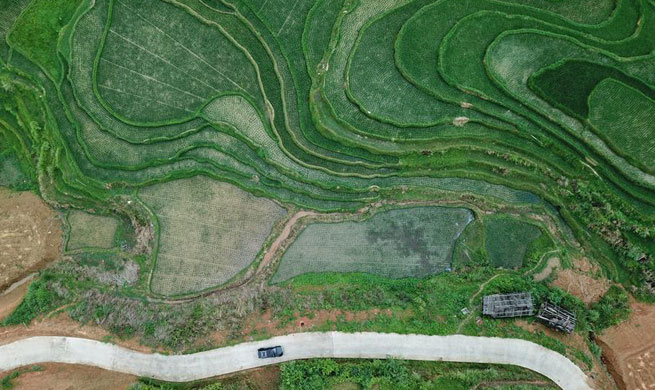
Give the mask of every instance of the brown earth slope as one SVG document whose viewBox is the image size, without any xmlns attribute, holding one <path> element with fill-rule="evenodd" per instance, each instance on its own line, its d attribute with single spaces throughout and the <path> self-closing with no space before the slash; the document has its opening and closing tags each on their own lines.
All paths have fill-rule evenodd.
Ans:
<svg viewBox="0 0 655 390">
<path fill-rule="evenodd" d="M 35 194 L 28 192 L 16 192 L 0 187 L 0 291 L 51 261 L 59 257 L 62 238 L 62 232 L 61 223 L 56 213 L 42 200 Z"/>
<path fill-rule="evenodd" d="M 56 364 L 40 364 L 43 370 L 23 373 L 17 378 L 12 380 L 13 390 L 76 390 L 80 389 L 89 390 L 126 390 L 131 384 L 136 382 L 137 378 L 134 376 L 87 366 L 78 365 Z"/>
<path fill-rule="evenodd" d="M 640 390 L 655 389 L 655 305 L 643 303 L 633 302 L 631 305 L 633 312 L 629 320 L 605 331 L 596 338 L 603 349 L 603 357 L 621 390 Z"/>
<path fill-rule="evenodd" d="M 559 287 L 580 299 L 587 304 L 593 303 L 599 300 L 607 291 L 610 287 L 611 283 L 606 279 L 600 276 L 592 277 L 591 275 L 598 274 L 598 267 L 590 262 L 587 258 L 579 258 L 573 260 L 573 268 L 561 270 L 557 273 L 557 278 L 553 281 L 552 285 Z"/>
</svg>

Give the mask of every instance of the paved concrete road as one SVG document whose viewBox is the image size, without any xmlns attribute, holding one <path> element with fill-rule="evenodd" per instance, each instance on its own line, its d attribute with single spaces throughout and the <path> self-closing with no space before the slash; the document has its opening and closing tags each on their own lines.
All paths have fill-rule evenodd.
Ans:
<svg viewBox="0 0 655 390">
<path fill-rule="evenodd" d="M 315 358 L 396 358 L 400 359 L 507 364 L 525 367 L 548 377 L 564 390 L 592 390 L 584 373 L 568 359 L 558 353 L 524 340 L 464 336 L 460 335 L 444 336 L 402 335 L 397 334 L 328 332 L 324 333 L 300 333 L 277 337 L 268 340 L 241 344 L 188 355 L 176 355 L 144 354 L 113 345 L 92 340 L 66 337 L 33 337 L 0 346 L 0 371 L 8 370 L 27 365 L 50 362 L 91 365 L 111 370 L 173 382 L 184 382 L 236 372 L 242 370 L 298 359 Z M 284 357 L 271 359 L 257 359 L 257 348 L 276 345 L 284 346 Z"/>
</svg>

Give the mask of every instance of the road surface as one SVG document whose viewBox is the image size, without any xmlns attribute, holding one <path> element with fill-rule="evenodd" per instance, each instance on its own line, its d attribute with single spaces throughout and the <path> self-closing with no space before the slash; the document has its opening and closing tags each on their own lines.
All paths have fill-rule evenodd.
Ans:
<svg viewBox="0 0 655 390">
<path fill-rule="evenodd" d="M 262 341 L 252 342 L 186 355 L 166 355 L 141 353 L 103 342 L 78 338 L 50 336 L 28 338 L 0 346 L 0 372 L 28 365 L 51 362 L 88 365 L 135 375 L 173 382 L 186 382 L 292 360 L 312 358 L 395 358 L 399 359 L 506 364 L 524 367 L 542 374 L 552 380 L 564 390 L 591 390 L 587 377 L 576 365 L 562 355 L 533 343 L 524 340 L 465 336 L 460 335 L 442 336 L 407 335 L 372 333 L 311 332 L 286 335 Z M 257 359 L 257 348 L 276 345 L 284 346 L 284 357 L 269 359 Z"/>
</svg>

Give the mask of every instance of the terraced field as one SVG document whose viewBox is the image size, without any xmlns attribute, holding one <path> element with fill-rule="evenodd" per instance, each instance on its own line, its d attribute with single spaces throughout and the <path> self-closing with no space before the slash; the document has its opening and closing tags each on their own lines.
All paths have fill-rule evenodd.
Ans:
<svg viewBox="0 0 655 390">
<path fill-rule="evenodd" d="M 273 224 L 285 215 L 285 210 L 268 199 L 257 198 L 233 186 L 201 177 L 193 177 L 147 187 L 139 192 L 139 196 L 155 213 L 158 221 L 160 244 L 158 248 L 157 262 L 152 275 L 151 286 L 153 292 L 162 295 L 177 295 L 196 292 L 223 284 L 252 262 L 272 229 Z"/>
<path fill-rule="evenodd" d="M 363 222 L 344 222 L 328 224 L 312 224 L 299 236 L 286 252 L 272 281 L 280 282 L 305 273 L 334 272 L 365 272 L 391 278 L 410 277 L 419 278 L 450 270 L 452 253 L 455 242 L 474 217 L 469 210 L 458 208 L 422 207 L 383 212 Z"/>
<path fill-rule="evenodd" d="M 321 212 L 351 213 L 376 202 L 453 200 L 533 208 L 563 221 L 611 276 L 648 293 L 647 271 L 654 268 L 651 242 L 655 239 L 655 126 L 655 3 L 651 0 L 438 0 L 101 0 L 11 1 L 0 7 L 0 123 L 1 167 L 31 166 L 41 194 L 53 205 L 124 214 L 145 226 L 157 217 L 162 225 L 152 256 L 151 290 L 166 295 L 207 288 L 226 281 L 250 262 L 261 247 L 249 247 L 247 256 L 195 286 L 179 282 L 161 283 L 156 275 L 178 273 L 186 264 L 165 259 L 174 244 L 168 229 L 180 228 L 171 218 L 189 193 L 178 189 L 179 179 L 200 175 L 289 206 Z M 278 212 L 271 212 L 255 236 L 260 246 Z M 156 193 L 166 188 L 176 200 L 154 203 Z M 214 193 L 194 200 L 209 206 L 221 201 Z M 220 214 L 198 212 L 195 227 Z M 262 211 L 252 197 L 243 208 Z"/>
<path fill-rule="evenodd" d="M 537 226 L 518 220 L 510 218 L 506 216 L 498 215 L 488 219 L 485 225 L 485 239 L 486 249 L 490 259 L 491 264 L 497 267 L 510 268 L 520 268 L 523 264 L 526 252 L 529 246 L 542 234 L 540 230 Z"/>
<path fill-rule="evenodd" d="M 114 239 L 119 223 L 117 219 L 110 217 L 90 214 L 79 211 L 72 211 L 66 216 L 70 231 L 66 247 L 70 250 L 85 248 L 111 248 L 114 244 Z"/>
</svg>

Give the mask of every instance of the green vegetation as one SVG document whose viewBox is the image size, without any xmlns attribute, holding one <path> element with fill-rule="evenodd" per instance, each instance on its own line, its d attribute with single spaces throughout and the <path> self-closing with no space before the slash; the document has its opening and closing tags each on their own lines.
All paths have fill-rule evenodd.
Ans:
<svg viewBox="0 0 655 390">
<path fill-rule="evenodd" d="M 114 236 L 114 246 L 119 248 L 122 250 L 129 250 L 134 248 L 137 243 L 137 239 L 136 232 L 130 220 L 124 216 L 120 220 Z"/>
<path fill-rule="evenodd" d="M 465 325 L 462 331 L 467 334 L 525 338 L 571 356 L 577 351 L 544 334 L 534 334 L 508 322 L 488 320 L 479 325 L 462 314 L 462 309 L 468 307 L 478 312 L 481 304 L 481 295 L 470 305 L 469 300 L 495 272 L 492 268 L 471 268 L 465 273 L 445 273 L 422 279 L 407 278 L 393 279 L 363 273 L 312 273 L 299 276 L 277 286 L 234 298 L 229 304 L 217 304 L 212 297 L 199 298 L 190 304 L 174 305 L 134 298 L 144 287 L 124 276 L 129 267 L 127 261 L 108 254 L 97 253 L 93 256 L 76 255 L 76 259 L 58 264 L 37 281 L 20 309 L 11 318 L 17 324 L 29 305 L 31 316 L 21 322 L 27 322 L 38 315 L 46 313 L 67 302 L 76 302 L 67 309 L 72 318 L 84 323 L 100 324 L 120 337 L 138 338 L 144 345 L 179 351 L 197 351 L 199 341 L 215 331 L 225 332 L 226 338 L 220 345 L 244 341 L 243 331 L 249 329 L 249 337 L 266 338 L 272 336 L 265 330 L 253 330 L 250 325 L 268 311 L 275 325 L 282 328 L 304 316 L 311 318 L 319 311 L 337 312 L 336 318 L 315 324 L 312 330 L 372 331 L 445 335 L 456 333 L 459 327 Z M 535 283 L 531 276 L 521 277 L 512 273 L 496 278 L 482 293 L 491 293 L 523 290 L 532 291 L 538 304 L 546 297 L 579 313 L 579 331 L 588 332 L 587 310 L 581 302 L 559 289 L 553 289 L 542 283 Z M 354 320 L 345 313 L 369 313 L 364 320 Z M 35 303 L 36 290 L 50 298 L 37 301 L 44 302 L 39 308 Z M 57 300 L 53 307 L 47 307 L 53 300 Z M 215 347 L 202 344 L 201 349 Z M 125 279 L 128 283 L 115 283 Z"/>
<path fill-rule="evenodd" d="M 595 331 L 599 331 L 618 324 L 628 318 L 631 312 L 628 296 L 625 290 L 617 286 L 612 286 L 599 301 L 592 306 L 589 312 L 589 319 Z"/>
<path fill-rule="evenodd" d="M 494 367 L 484 365 L 401 361 L 397 360 L 349 361 L 338 362 L 330 359 L 289 362 L 282 365 L 280 390 L 324 390 L 369 389 L 389 390 L 396 389 L 435 389 L 464 390 L 478 387 L 486 382 L 506 382 L 509 387 L 513 381 L 537 381 L 542 383 L 542 388 L 555 389 L 555 385 L 536 374 L 520 368 L 506 366 Z"/>
<path fill-rule="evenodd" d="M 493 383 L 495 388 L 518 390 L 557 389 L 556 385 L 537 374 L 523 368 L 508 366 L 438 362 L 426 362 L 394 360 L 350 360 L 313 359 L 283 363 L 280 370 L 263 369 L 269 372 L 254 372 L 240 374 L 211 383 L 168 384 L 144 379 L 130 387 L 130 390 L 298 390 L 336 390 L 377 389 L 381 390 L 402 389 L 434 389 L 465 390 Z"/>
<path fill-rule="evenodd" d="M 590 95 L 588 101 L 590 111 L 589 116 L 589 121 L 595 131 L 619 154 L 646 171 L 653 172 L 652 168 L 655 164 L 655 131 L 652 126 L 644 125 L 648 123 L 652 123 L 655 118 L 655 90 L 649 90 L 653 93 L 646 95 L 624 83 L 612 79 L 608 79 L 598 83 Z"/>
<path fill-rule="evenodd" d="M 22 13 L 15 23 L 7 38 L 10 45 L 17 50 L 42 67 L 45 72 L 57 81 L 62 76 L 57 53 L 57 41 L 60 30 L 69 22 L 81 0 L 33 0 L 30 4 Z"/>
<path fill-rule="evenodd" d="M 58 286 L 60 289 L 55 289 L 56 284 L 50 282 L 55 282 L 55 276 L 47 270 L 39 278 L 30 284 L 28 291 L 24 298 L 15 311 L 3 320 L 2 325 L 7 325 L 28 324 L 35 318 L 40 315 L 46 314 L 60 306 L 66 302 L 66 297 L 60 295 L 57 290 L 61 290 L 63 286 Z"/>
<path fill-rule="evenodd" d="M 142 382 L 138 382 L 130 386 L 128 390 L 241 390 L 241 388 L 230 386 L 225 386 L 220 382 L 218 382 L 206 385 L 200 385 L 196 386 L 192 384 L 191 385 L 181 384 L 165 384 L 149 381 L 151 380 L 143 380 Z M 250 390 L 249 386 L 242 389 L 245 390 Z"/>
<path fill-rule="evenodd" d="M 485 224 L 485 238 L 486 250 L 489 255 L 490 261 L 493 266 L 511 269 L 521 268 L 527 251 L 533 241 L 535 240 L 542 234 L 540 229 L 534 225 L 508 216 L 500 215 L 488 218 Z"/>
<path fill-rule="evenodd" d="M 531 223 L 503 214 L 492 214 L 476 218 L 464 231 L 457 241 L 453 256 L 453 269 L 457 272 L 467 272 L 468 269 L 487 266 L 500 267 L 507 269 L 515 269 L 536 266 L 544 253 L 554 250 L 555 244 L 549 234 L 544 234 L 543 230 Z"/>
<path fill-rule="evenodd" d="M 363 323 L 351 322 L 342 317 L 335 325 L 337 329 L 348 331 L 379 331 L 405 333 L 438 334 L 453 334 L 462 319 L 460 310 L 468 305 L 469 297 L 475 293 L 481 283 L 490 275 L 480 270 L 468 274 L 445 273 L 426 279 L 405 278 L 401 279 L 390 279 L 368 274 L 339 274 L 333 273 L 307 274 L 299 276 L 286 282 L 291 291 L 271 297 L 269 303 L 272 310 L 283 323 L 292 320 L 296 314 L 307 315 L 316 310 L 328 310 L 363 311 L 371 309 L 390 310 L 394 314 L 377 316 Z M 332 324 L 325 324 L 324 329 L 332 329 Z"/>
<path fill-rule="evenodd" d="M 17 158 L 0 159 L 16 173 L 16 163 L 50 203 L 105 215 L 118 214 L 136 230 L 157 223 L 136 195 L 197 174 L 285 204 L 318 211 L 353 212 L 375 202 L 455 200 L 529 206 L 540 212 L 549 203 L 570 227 L 576 239 L 599 260 L 612 278 L 637 286 L 641 297 L 648 298 L 647 272 L 655 267 L 651 248 L 643 243 L 653 239 L 655 177 L 649 169 L 649 99 L 622 98 L 602 90 L 604 80 L 615 79 L 649 97 L 654 83 L 652 76 L 655 28 L 654 5 L 649 0 L 591 1 L 412 1 L 301 1 L 264 4 L 260 0 L 166 1 L 82 0 L 10 1 L 0 15 L 2 39 L 0 135 Z M 155 268 L 149 291 L 164 295 L 195 293 L 227 282 L 250 263 L 261 248 L 249 249 L 247 255 L 195 283 L 191 280 L 204 270 L 171 260 L 170 225 L 164 220 L 151 243 L 139 243 L 153 248 L 147 265 Z M 476 248 L 474 262 L 484 261 L 485 249 L 493 265 L 517 268 L 521 252 L 500 258 L 489 250 L 496 240 L 485 237 L 486 249 Z M 614 100 L 639 102 L 640 112 L 632 121 L 616 122 L 617 116 L 605 116 Z M 185 251 L 207 253 L 199 240 L 191 241 Z M 125 251 L 138 243 L 125 237 L 115 240 Z M 161 279 L 183 268 L 192 271 L 169 282 Z M 162 216 L 169 206 L 142 201 Z M 393 276 L 418 275 L 416 269 Z"/>
<path fill-rule="evenodd" d="M 314 223 L 307 227 L 293 243 L 283 256 L 279 268 L 272 281 L 277 282 L 284 281 L 301 274 L 315 272 L 366 272 L 391 278 L 410 277 L 424 277 L 450 269 L 453 248 L 457 238 L 473 218 L 472 214 L 469 210 L 458 208 L 422 207 L 380 212 L 364 222 Z"/>
<path fill-rule="evenodd" d="M 453 270 L 458 271 L 465 271 L 466 267 L 484 266 L 489 265 L 489 260 L 484 246 L 485 238 L 485 227 L 482 219 L 479 217 L 473 220 L 465 229 L 457 240 L 453 254 Z"/>
<path fill-rule="evenodd" d="M 25 173 L 24 166 L 14 153 L 10 153 L 10 149 L 1 153 L 0 154 L 0 186 L 8 187 L 18 191 L 23 191 L 36 189 L 33 177 L 33 172 L 27 170 L 28 174 Z M 0 143 L 4 142 L 0 136 Z"/>
<path fill-rule="evenodd" d="M 219 183 L 200 176 L 147 187 L 139 191 L 139 196 L 157 216 L 160 243 L 157 260 L 152 279 L 153 292 L 164 295 L 174 295 L 197 292 L 225 283 L 252 262 L 269 234 L 274 223 L 285 215 L 285 210 L 270 200 L 256 197 L 228 184 Z"/>
<path fill-rule="evenodd" d="M 558 288 L 548 288 L 544 283 L 534 283 L 531 278 L 521 277 L 514 275 L 507 274 L 496 278 L 485 287 L 484 294 L 505 293 L 520 291 L 530 291 L 537 306 L 546 299 L 576 313 L 577 317 L 576 330 L 584 332 L 592 331 L 597 332 L 618 324 L 628 318 L 630 314 L 629 300 L 626 291 L 620 287 L 615 285 L 611 287 L 603 297 L 589 308 L 579 299 Z"/>
<path fill-rule="evenodd" d="M 122 267 L 122 260 L 120 256 L 113 252 L 84 252 L 78 255 L 74 255 L 76 264 L 89 267 L 100 267 L 105 270 L 112 271 L 120 270 Z"/>
<path fill-rule="evenodd" d="M 655 99 L 655 90 L 640 80 L 627 75 L 620 70 L 613 67 L 586 61 L 576 60 L 568 60 L 551 67 L 546 68 L 530 77 L 529 86 L 543 98 L 555 106 L 563 110 L 568 114 L 583 119 L 589 118 L 590 110 L 590 96 L 595 89 L 608 81 L 621 82 L 639 91 L 652 99 Z M 627 103 L 619 99 L 607 97 L 597 100 L 601 103 Z M 611 124 L 600 120 L 601 124 Z M 638 130 L 645 127 L 637 126 Z M 567 88 L 560 87 L 567 84 Z M 607 139 L 613 139 L 610 135 Z"/>
<path fill-rule="evenodd" d="M 600 331 L 626 317 L 626 290 L 642 300 L 655 300 L 655 172 L 652 168 L 655 70 L 655 3 L 651 0 L 444 0 L 440 1 L 352 0 L 178 0 L 5 0 L 0 7 L 0 185 L 36 191 L 50 204 L 72 215 L 68 258 L 44 272 L 6 324 L 25 323 L 70 301 L 72 318 L 101 325 L 117 334 L 175 350 L 199 349 L 198 340 L 216 330 L 227 334 L 225 343 L 240 340 L 251 319 L 267 312 L 282 326 L 319 310 L 338 311 L 336 320 L 318 324 L 315 329 L 368 330 L 444 334 L 457 333 L 527 338 L 588 364 L 589 356 L 542 333 L 530 332 L 515 321 L 474 320 L 482 293 L 532 291 L 537 304 L 547 298 L 578 313 L 578 332 Z M 611 291 L 591 309 L 561 290 L 534 281 L 528 273 L 545 252 L 559 250 L 564 264 L 581 254 L 600 263 L 601 273 L 627 289 Z M 259 265 L 287 211 L 312 210 L 317 222 L 299 233 L 293 226 L 287 253 L 275 253 L 270 264 Z M 371 381 L 344 379 L 336 368 L 328 385 L 369 386 Z M 461 378 L 425 377 L 445 388 L 461 387 Z M 166 305 L 160 299 L 198 297 L 191 305 Z M 349 321 L 345 312 L 377 312 L 363 321 Z M 299 376 L 312 375 L 312 363 L 298 363 Z M 201 295 L 223 287 L 229 298 Z M 266 330 L 250 332 L 252 337 L 266 337 Z M 385 373 L 374 371 L 383 387 Z M 396 362 L 400 375 L 410 369 Z"/>
<path fill-rule="evenodd" d="M 69 237 L 66 246 L 66 250 L 72 250 L 84 248 L 110 248 L 114 246 L 114 238 L 120 222 L 115 218 L 106 216 L 90 214 L 75 210 L 70 212 L 67 217 L 67 221 L 70 227 Z"/>
</svg>

